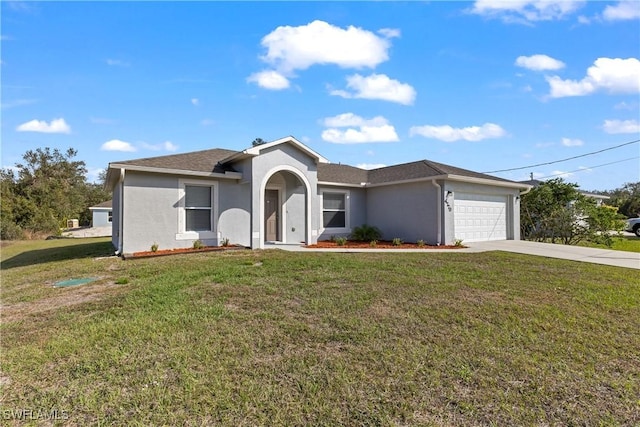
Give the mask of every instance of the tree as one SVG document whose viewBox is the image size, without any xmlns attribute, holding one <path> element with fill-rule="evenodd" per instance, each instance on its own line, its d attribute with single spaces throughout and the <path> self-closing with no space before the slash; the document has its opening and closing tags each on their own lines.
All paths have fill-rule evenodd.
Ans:
<svg viewBox="0 0 640 427">
<path fill-rule="evenodd" d="M 636 217 L 640 216 L 640 182 L 636 182 L 634 183 L 626 183 L 623 187 L 608 191 L 599 192 L 599 194 L 603 194 L 610 197 L 608 204 L 619 207 L 618 212 L 627 217 Z"/>
<path fill-rule="evenodd" d="M 108 199 L 109 195 L 101 186 L 87 183 L 85 162 L 74 159 L 78 152 L 71 148 L 64 153 L 57 149 L 40 148 L 25 152 L 22 163 L 16 164 L 15 170 L 3 169 L 0 176 L 1 180 L 2 202 L 1 209 L 2 217 L 0 233 L 3 239 L 20 238 L 23 232 L 27 230 L 36 233 L 57 233 L 61 226 L 65 225 L 67 219 L 78 218 L 88 215 L 88 207 Z"/>
<path fill-rule="evenodd" d="M 257 138 L 252 142 L 252 146 L 254 147 L 268 143 L 261 138 Z"/>
<path fill-rule="evenodd" d="M 584 195 L 577 190 L 577 185 L 565 182 L 560 178 L 544 182 L 523 196 L 521 200 L 521 233 L 526 240 L 558 242 L 566 244 L 576 244 L 584 240 L 611 245 L 613 232 L 621 230 L 622 225 L 617 216 L 616 209 L 606 206 L 598 206 L 593 198 Z"/>
</svg>

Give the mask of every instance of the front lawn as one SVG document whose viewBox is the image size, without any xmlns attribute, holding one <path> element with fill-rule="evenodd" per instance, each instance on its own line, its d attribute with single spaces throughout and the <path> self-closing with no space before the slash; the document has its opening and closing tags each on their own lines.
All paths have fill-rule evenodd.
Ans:
<svg viewBox="0 0 640 427">
<path fill-rule="evenodd" d="M 79 241 L 22 242 L 2 247 L 2 351 L 0 357 L 1 412 L 5 423 L 21 425 L 28 414 L 64 425 L 485 425 L 638 425 L 640 419 L 640 279 L 627 269 L 497 252 L 473 254 L 457 253 L 293 253 L 274 250 L 191 254 L 125 261 L 113 257 L 108 238 Z M 65 289 L 50 286 L 61 279 L 95 277 L 91 284 Z"/>
<path fill-rule="evenodd" d="M 640 252 L 640 238 L 636 236 L 624 236 L 613 238 L 613 244 L 610 249 L 622 251 L 633 252 Z M 583 246 L 599 248 L 608 249 L 606 245 L 589 242 L 581 242 L 579 246 Z"/>
</svg>

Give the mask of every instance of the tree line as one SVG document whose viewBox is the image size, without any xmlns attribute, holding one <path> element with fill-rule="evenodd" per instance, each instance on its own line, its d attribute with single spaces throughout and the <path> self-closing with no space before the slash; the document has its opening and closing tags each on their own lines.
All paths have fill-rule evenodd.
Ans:
<svg viewBox="0 0 640 427">
<path fill-rule="evenodd" d="M 5 240 L 20 239 L 33 236 L 55 235 L 60 233 L 61 228 L 66 226 L 67 219 L 78 219 L 81 225 L 89 225 L 91 221 L 91 213 L 88 208 L 111 198 L 110 191 L 104 188 L 105 173 L 101 175 L 100 183 L 90 183 L 87 179 L 87 170 L 84 161 L 76 160 L 77 150 L 70 148 L 63 152 L 57 149 L 51 149 L 47 147 L 27 151 L 22 157 L 23 161 L 16 164 L 14 168 L 3 168 L 0 172 L 0 239 Z"/>
</svg>

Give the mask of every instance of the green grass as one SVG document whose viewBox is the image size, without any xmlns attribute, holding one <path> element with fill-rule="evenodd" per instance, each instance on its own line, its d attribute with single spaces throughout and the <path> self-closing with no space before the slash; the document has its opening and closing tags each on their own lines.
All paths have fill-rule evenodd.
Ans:
<svg viewBox="0 0 640 427">
<path fill-rule="evenodd" d="M 610 249 L 622 251 L 633 252 L 640 252 L 640 238 L 635 236 L 624 236 L 622 237 L 614 238 L 614 243 Z M 579 246 L 585 246 L 590 247 L 607 249 L 608 247 L 606 245 L 589 242 L 581 242 Z"/>
<path fill-rule="evenodd" d="M 452 253 L 370 254 L 292 253 L 277 251 L 227 251 L 125 261 L 114 258 L 94 259 L 92 254 L 110 254 L 108 240 L 100 239 L 87 243 L 64 241 L 18 243 L 2 248 L 2 347 L 0 373 L 2 415 L 21 409 L 63 411 L 71 425 L 637 425 L 640 420 L 640 278 L 629 269 L 495 252 L 475 254 Z M 54 288 L 49 285 L 58 280 L 90 276 L 99 281 L 73 288 Z"/>
</svg>

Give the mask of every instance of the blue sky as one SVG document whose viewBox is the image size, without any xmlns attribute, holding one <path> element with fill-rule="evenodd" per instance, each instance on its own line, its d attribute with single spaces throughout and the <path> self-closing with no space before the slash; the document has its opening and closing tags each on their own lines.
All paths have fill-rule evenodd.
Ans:
<svg viewBox="0 0 640 427">
<path fill-rule="evenodd" d="M 257 136 L 268 141 L 292 135 L 331 161 L 369 168 L 426 159 L 482 172 L 486 172 L 551 162 L 606 149 L 640 139 L 640 1 L 601 2 L 537 0 L 465 2 L 1 2 L 2 167 L 13 166 L 25 151 L 39 147 L 76 148 L 94 178 L 109 162 L 214 148 L 245 149 Z M 640 144 L 636 143 L 563 162 L 494 174 L 516 180 L 562 176 L 588 190 L 609 190 L 640 179 Z"/>
</svg>

